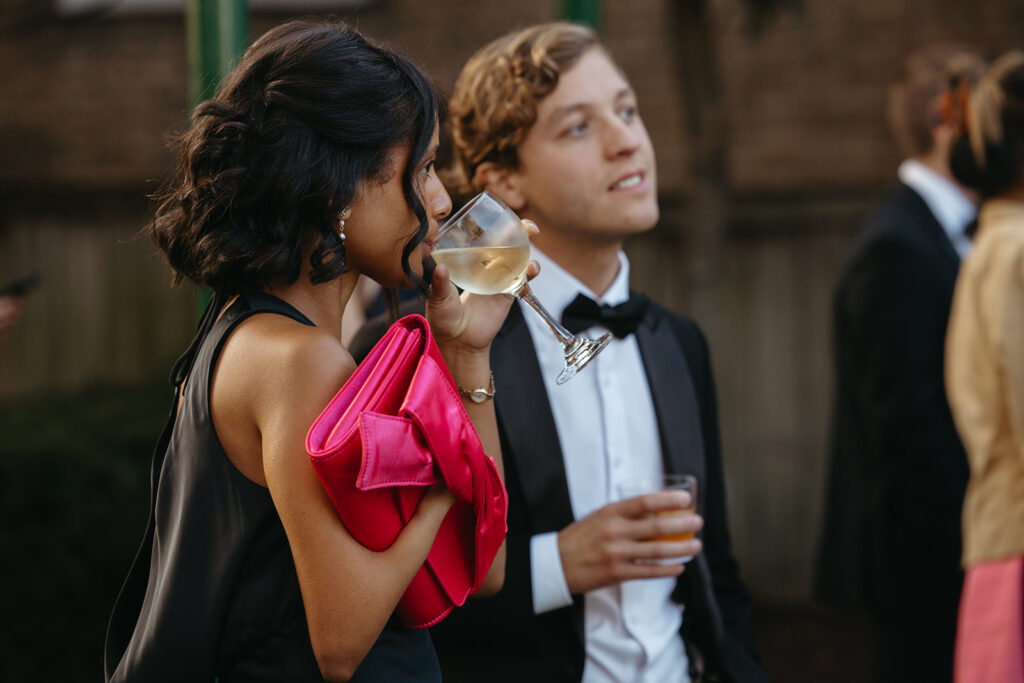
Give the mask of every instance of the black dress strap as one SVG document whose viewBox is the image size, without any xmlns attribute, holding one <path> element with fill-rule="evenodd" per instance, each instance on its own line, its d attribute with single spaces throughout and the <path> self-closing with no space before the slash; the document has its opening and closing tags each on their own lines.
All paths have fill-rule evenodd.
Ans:
<svg viewBox="0 0 1024 683">
<path fill-rule="evenodd" d="M 240 295 L 239 299 L 248 303 L 250 313 L 268 312 L 277 313 L 293 319 L 306 325 L 313 326 L 314 324 L 307 316 L 286 301 L 268 293 L 262 292 L 254 292 Z"/>
</svg>

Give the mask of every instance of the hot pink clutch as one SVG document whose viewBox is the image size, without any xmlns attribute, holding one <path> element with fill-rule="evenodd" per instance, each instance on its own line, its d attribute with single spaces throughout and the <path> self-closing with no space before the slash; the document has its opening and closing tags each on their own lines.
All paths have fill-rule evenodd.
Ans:
<svg viewBox="0 0 1024 683">
<path fill-rule="evenodd" d="M 428 487 L 442 479 L 457 500 L 442 523 L 429 554 L 399 602 L 396 612 L 404 624 L 420 629 L 436 624 L 479 588 L 505 536 L 507 495 L 494 463 L 485 453 L 424 317 L 412 314 L 395 322 L 311 426 L 305 445 L 319 477 L 347 530 L 363 545 L 377 552 L 388 548 L 411 518 Z"/>
</svg>

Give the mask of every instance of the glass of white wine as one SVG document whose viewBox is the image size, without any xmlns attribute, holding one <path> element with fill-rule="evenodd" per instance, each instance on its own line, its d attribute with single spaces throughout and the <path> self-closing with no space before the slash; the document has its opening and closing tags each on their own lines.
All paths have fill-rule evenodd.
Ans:
<svg viewBox="0 0 1024 683">
<path fill-rule="evenodd" d="M 431 255 L 436 262 L 447 266 L 452 281 L 464 290 L 485 295 L 503 293 L 513 294 L 527 303 L 545 321 L 561 344 L 565 355 L 565 365 L 556 380 L 557 384 L 562 384 L 570 379 L 608 345 L 612 337 L 610 332 L 595 340 L 578 336 L 565 329 L 534 297 L 527 282 L 527 270 L 530 254 L 530 244 L 527 232 L 517 215 L 502 200 L 485 190 L 465 205 L 440 228 L 435 248 Z"/>
</svg>

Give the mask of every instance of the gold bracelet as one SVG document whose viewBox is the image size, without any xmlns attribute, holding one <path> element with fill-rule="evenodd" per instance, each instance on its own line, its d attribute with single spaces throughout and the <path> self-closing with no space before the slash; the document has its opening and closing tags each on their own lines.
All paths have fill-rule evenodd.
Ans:
<svg viewBox="0 0 1024 683">
<path fill-rule="evenodd" d="M 456 383 L 456 387 L 462 397 L 467 398 L 476 403 L 482 403 L 489 399 L 493 399 L 495 394 L 493 372 L 490 372 L 489 385 L 487 388 L 478 388 L 471 390 L 462 387 Z"/>
</svg>

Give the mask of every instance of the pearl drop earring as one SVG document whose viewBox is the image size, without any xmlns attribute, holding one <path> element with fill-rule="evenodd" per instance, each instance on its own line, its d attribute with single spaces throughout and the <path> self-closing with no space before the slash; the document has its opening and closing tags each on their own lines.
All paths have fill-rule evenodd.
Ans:
<svg viewBox="0 0 1024 683">
<path fill-rule="evenodd" d="M 340 240 L 344 243 L 346 236 L 344 231 L 345 229 L 346 220 L 350 217 L 351 213 L 350 209 L 346 208 L 339 216 L 338 220 L 339 224 L 338 229 L 338 235 Z"/>
</svg>

